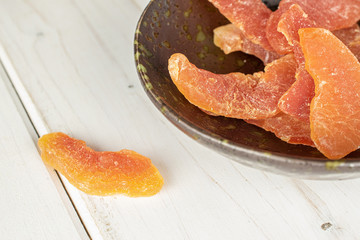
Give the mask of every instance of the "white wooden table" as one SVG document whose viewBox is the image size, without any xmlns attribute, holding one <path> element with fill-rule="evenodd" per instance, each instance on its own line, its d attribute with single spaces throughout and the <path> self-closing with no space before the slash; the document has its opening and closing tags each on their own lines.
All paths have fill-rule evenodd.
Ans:
<svg viewBox="0 0 360 240">
<path fill-rule="evenodd" d="M 0 58 L 5 70 L 0 69 L 0 217 L 0 239 L 197 239 L 360 239 L 360 180 L 340 181 L 306 181 L 287 178 L 244 167 L 200 145 L 186 136 L 164 118 L 152 104 L 143 90 L 137 76 L 133 58 L 133 35 L 137 21 L 148 0 L 0 0 Z M 74 137 L 85 140 L 94 149 L 114 151 L 128 148 L 150 157 L 165 179 L 165 184 L 160 193 L 151 198 L 105 197 L 89 196 L 78 191 L 41 162 L 36 145 L 38 136 L 53 131 L 62 131 Z"/>
</svg>

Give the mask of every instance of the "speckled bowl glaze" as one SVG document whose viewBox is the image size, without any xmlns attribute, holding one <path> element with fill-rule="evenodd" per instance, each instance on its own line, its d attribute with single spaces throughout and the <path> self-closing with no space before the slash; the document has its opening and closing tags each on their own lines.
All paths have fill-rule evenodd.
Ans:
<svg viewBox="0 0 360 240">
<path fill-rule="evenodd" d="M 172 83 L 167 69 L 168 59 L 172 54 L 177 52 L 184 53 L 190 61 L 199 67 L 218 73 L 238 72 L 251 73 L 262 70 L 264 66 L 257 58 L 239 52 L 226 55 L 213 44 L 213 29 L 228 22 L 212 5 L 205 0 L 155 0 L 150 2 L 144 11 L 138 23 L 135 36 L 135 59 L 139 77 L 146 92 L 153 103 L 172 123 L 196 141 L 242 164 L 255 168 L 297 178 L 333 180 L 355 178 L 360 177 L 360 151 L 356 151 L 341 161 L 331 161 L 322 156 L 316 149 L 300 145 L 293 145 L 285 143 L 271 133 L 237 119 L 209 116 L 188 102 Z M 267 1 L 267 5 L 275 2 L 276 6 L 276 1 Z"/>
</svg>

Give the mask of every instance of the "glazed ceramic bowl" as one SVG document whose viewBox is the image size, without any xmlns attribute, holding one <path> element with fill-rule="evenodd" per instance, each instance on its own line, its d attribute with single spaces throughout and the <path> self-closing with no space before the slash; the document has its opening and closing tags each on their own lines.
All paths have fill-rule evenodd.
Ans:
<svg viewBox="0 0 360 240">
<path fill-rule="evenodd" d="M 240 52 L 226 55 L 213 44 L 213 29 L 229 22 L 206 0 L 155 0 L 150 2 L 144 11 L 138 23 L 135 36 L 135 59 L 139 76 L 145 91 L 153 103 L 172 123 L 196 141 L 242 164 L 259 169 L 297 178 L 314 179 L 344 179 L 360 177 L 360 151 L 356 151 L 340 161 L 330 161 L 314 148 L 300 145 L 293 145 L 285 143 L 271 133 L 237 119 L 209 116 L 188 102 L 172 83 L 167 69 L 168 59 L 174 53 L 179 52 L 185 54 L 193 64 L 201 68 L 217 73 L 241 72 L 250 73 L 263 70 L 264 66 L 258 59 Z M 266 4 L 272 4 L 276 5 L 276 1 L 267 1 Z"/>
</svg>

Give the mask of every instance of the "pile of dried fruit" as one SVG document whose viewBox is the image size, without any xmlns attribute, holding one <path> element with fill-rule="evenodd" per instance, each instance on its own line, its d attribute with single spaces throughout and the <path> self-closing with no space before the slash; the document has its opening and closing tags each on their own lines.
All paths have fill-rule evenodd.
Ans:
<svg viewBox="0 0 360 240">
<path fill-rule="evenodd" d="M 360 62 L 360 29 L 357 23 L 360 19 L 360 0 L 282 0 L 277 10 L 273 12 L 260 0 L 209 0 L 231 23 L 214 30 L 214 43 L 226 53 L 240 51 L 257 56 L 266 66 L 264 71 L 248 75 L 240 73 L 216 74 L 198 68 L 189 62 L 187 58 L 180 53 L 174 54 L 169 60 L 169 70 L 171 78 L 182 94 L 193 104 L 205 111 L 217 115 L 241 119 L 270 131 L 283 140 L 289 143 L 314 146 L 330 159 L 340 159 L 360 147 Z"/>
</svg>

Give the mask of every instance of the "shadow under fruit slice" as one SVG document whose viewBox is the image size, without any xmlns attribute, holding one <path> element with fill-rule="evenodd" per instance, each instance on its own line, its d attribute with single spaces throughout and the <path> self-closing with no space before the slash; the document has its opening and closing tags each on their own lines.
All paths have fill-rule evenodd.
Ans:
<svg viewBox="0 0 360 240">
<path fill-rule="evenodd" d="M 278 105 L 279 99 L 295 81 L 296 62 L 292 54 L 283 57 L 269 64 L 265 68 L 265 72 L 259 72 L 252 75 L 246 75 L 242 73 L 216 74 L 198 68 L 190 62 L 183 54 L 178 53 L 171 56 L 168 67 L 170 75 L 174 83 L 187 100 L 196 106 L 204 110 L 222 116 L 243 119 L 262 119 L 274 116 L 279 112 Z"/>
<path fill-rule="evenodd" d="M 272 51 L 264 49 L 261 45 L 254 43 L 245 37 L 245 35 L 242 30 L 233 24 L 226 24 L 228 25 L 221 26 L 214 29 L 214 44 L 224 51 L 225 54 L 228 54 L 232 52 L 241 51 L 248 54 L 253 55 L 259 58 L 266 65 L 277 59 L 281 57 L 280 55 Z"/>
<path fill-rule="evenodd" d="M 359 61 L 360 59 L 360 26 L 357 24 L 356 24 L 350 28 L 345 29 L 341 29 L 333 32 L 333 34 L 341 40 L 349 49 L 355 56 Z"/>
<path fill-rule="evenodd" d="M 88 194 L 105 196 L 107 195 L 122 194 L 133 197 L 151 196 L 159 192 L 163 185 L 163 179 L 156 167 L 152 164 L 150 159 L 130 150 L 122 150 L 118 152 L 98 152 L 86 146 L 85 142 L 70 137 L 63 133 L 58 132 L 44 135 L 39 139 L 38 144 L 40 148 L 43 161 L 54 168 L 67 178 L 69 182 L 82 191 Z"/>
<path fill-rule="evenodd" d="M 300 43 L 304 54 L 306 70 L 310 73 L 315 82 L 315 96 L 312 101 L 310 107 L 310 117 L 311 137 L 317 147 L 324 155 L 330 159 L 339 159 L 358 149 L 360 145 L 360 64 L 352 52 L 333 34 L 327 30 L 318 28 L 299 29 Z"/>
</svg>

